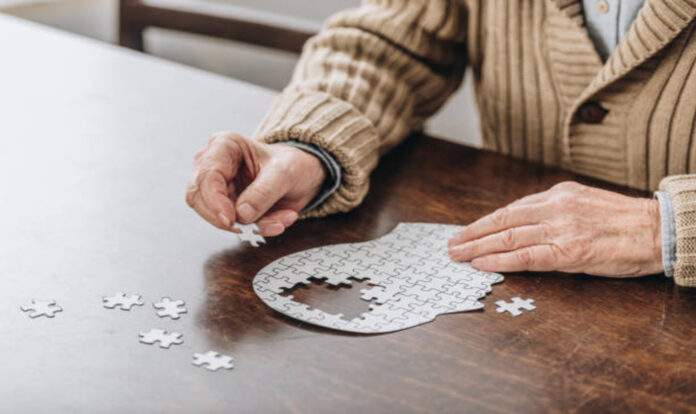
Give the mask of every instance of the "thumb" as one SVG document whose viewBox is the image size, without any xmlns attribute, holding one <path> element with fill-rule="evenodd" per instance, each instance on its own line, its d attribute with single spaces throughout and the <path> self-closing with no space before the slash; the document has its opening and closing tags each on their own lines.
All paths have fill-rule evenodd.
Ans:
<svg viewBox="0 0 696 414">
<path fill-rule="evenodd" d="M 238 218 L 245 223 L 251 223 L 256 221 L 275 205 L 288 191 L 287 177 L 283 172 L 276 168 L 270 168 L 262 168 L 259 174 L 239 196 L 236 204 Z"/>
</svg>

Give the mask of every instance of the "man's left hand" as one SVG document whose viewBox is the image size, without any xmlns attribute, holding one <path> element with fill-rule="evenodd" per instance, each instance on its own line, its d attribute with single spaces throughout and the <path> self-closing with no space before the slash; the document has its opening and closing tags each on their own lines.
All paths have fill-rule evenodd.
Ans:
<svg viewBox="0 0 696 414">
<path fill-rule="evenodd" d="M 629 197 L 612 192 L 589 187 L 573 182 L 566 182 L 553 186 L 550 190 L 525 197 L 467 226 L 449 241 L 449 252 L 452 259 L 458 261 L 470 261 L 473 266 L 481 270 L 499 272 L 532 271 L 559 271 L 613 277 L 633 277 L 659 273 L 663 272 L 661 245 L 661 225 L 658 201 L 649 199 Z"/>
</svg>

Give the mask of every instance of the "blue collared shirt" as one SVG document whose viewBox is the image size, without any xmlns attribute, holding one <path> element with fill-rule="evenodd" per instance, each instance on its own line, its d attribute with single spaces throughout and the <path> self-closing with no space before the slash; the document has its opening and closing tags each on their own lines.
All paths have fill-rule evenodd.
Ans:
<svg viewBox="0 0 696 414">
<path fill-rule="evenodd" d="M 597 51 L 605 61 L 617 46 L 636 18 L 645 1 L 646 0 L 582 0 L 583 5 L 587 29 Z"/>
</svg>

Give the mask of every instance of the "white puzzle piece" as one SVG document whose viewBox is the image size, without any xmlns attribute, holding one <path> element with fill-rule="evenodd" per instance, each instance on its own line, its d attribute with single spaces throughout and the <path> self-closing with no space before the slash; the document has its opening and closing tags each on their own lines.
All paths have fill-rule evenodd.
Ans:
<svg viewBox="0 0 696 414">
<path fill-rule="evenodd" d="M 220 369 L 225 369 L 229 370 L 235 368 L 232 362 L 234 358 L 224 355 L 219 354 L 213 351 L 209 351 L 205 354 L 195 353 L 193 355 L 193 365 L 198 366 L 202 366 L 208 370 L 212 371 L 216 371 Z"/>
<path fill-rule="evenodd" d="M 122 292 L 118 292 L 114 295 L 109 297 L 103 297 L 102 300 L 103 306 L 108 309 L 120 308 L 122 310 L 126 311 L 130 311 L 133 306 L 143 306 L 144 304 L 141 299 L 141 296 L 137 294 L 131 295 L 127 295 Z"/>
<path fill-rule="evenodd" d="M 534 299 L 526 299 L 524 300 L 519 297 L 514 297 L 510 303 L 501 300 L 494 303 L 498 306 L 497 311 L 498 313 L 509 312 L 514 318 L 522 314 L 522 309 L 529 311 L 535 310 Z"/>
<path fill-rule="evenodd" d="M 240 230 L 240 233 L 237 233 L 238 238 L 242 241 L 247 242 L 254 247 L 259 247 L 259 243 L 266 243 L 265 238 L 259 234 L 258 235 L 259 230 L 258 226 L 254 223 L 248 224 L 235 223 L 233 226 L 234 229 Z"/>
<path fill-rule="evenodd" d="M 49 318 L 54 318 L 56 313 L 61 312 L 62 308 L 56 304 L 56 300 L 39 300 L 33 299 L 30 303 L 26 305 L 22 305 L 20 308 L 23 312 L 27 313 L 29 317 L 33 319 L 39 317 L 43 316 Z"/>
<path fill-rule="evenodd" d="M 168 331 L 161 329 L 152 329 L 146 333 L 142 332 L 139 333 L 139 342 L 145 344 L 152 345 L 158 343 L 161 348 L 168 348 L 172 345 L 179 345 L 183 343 L 183 334 L 177 332 L 173 332 L 169 333 Z"/>
<path fill-rule="evenodd" d="M 161 318 L 168 317 L 175 320 L 180 318 L 181 314 L 187 313 L 187 309 L 183 300 L 173 300 L 168 297 L 163 297 L 160 302 L 153 303 L 153 307 L 157 310 L 157 315 Z"/>
<path fill-rule="evenodd" d="M 479 302 L 491 289 L 492 284 L 501 282 L 504 278 L 500 274 L 480 271 L 465 263 L 453 262 L 448 256 L 447 241 L 463 227 L 452 225 L 417 223 L 401 223 L 390 233 L 378 239 L 366 242 L 319 247 L 286 256 L 273 262 L 261 270 L 256 276 L 253 283 L 255 293 L 270 307 L 281 313 L 311 324 L 344 331 L 362 333 L 381 333 L 401 330 L 432 321 L 441 314 L 474 310 L 483 308 L 483 304 Z M 359 317 L 349 320 L 344 319 L 341 314 L 330 314 L 319 309 L 311 309 L 305 304 L 294 301 L 292 296 L 282 296 L 285 290 L 300 284 L 311 283 L 310 278 L 321 279 L 330 285 L 351 284 L 351 279 L 366 280 L 375 287 L 361 290 L 362 299 L 371 302 L 370 310 Z"/>
</svg>

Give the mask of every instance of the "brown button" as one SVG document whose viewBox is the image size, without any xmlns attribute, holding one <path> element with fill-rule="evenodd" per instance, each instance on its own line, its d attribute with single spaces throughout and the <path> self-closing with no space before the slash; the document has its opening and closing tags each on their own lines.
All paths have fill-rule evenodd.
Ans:
<svg viewBox="0 0 696 414">
<path fill-rule="evenodd" d="M 601 0 L 596 3 L 596 8 L 598 12 L 604 14 L 608 13 L 610 8 L 609 3 L 606 2 L 608 1 L 602 0 Z"/>
<path fill-rule="evenodd" d="M 589 101 L 591 102 L 587 102 L 580 107 L 577 113 L 578 121 L 591 124 L 596 124 L 601 123 L 608 112 L 609 111 L 602 107 L 596 102 Z"/>
</svg>

